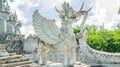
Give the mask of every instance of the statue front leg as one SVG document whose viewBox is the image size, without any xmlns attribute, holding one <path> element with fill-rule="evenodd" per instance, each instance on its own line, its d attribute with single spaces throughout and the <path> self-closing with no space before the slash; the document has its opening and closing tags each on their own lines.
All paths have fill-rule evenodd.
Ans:
<svg viewBox="0 0 120 67">
<path fill-rule="evenodd" d="M 42 57 L 42 53 L 41 53 L 39 61 L 39 64 L 43 64 Z"/>
<path fill-rule="evenodd" d="M 49 61 L 49 49 L 46 49 L 46 64 L 52 64 L 54 62 Z"/>
<path fill-rule="evenodd" d="M 76 53 L 75 46 L 72 50 L 72 63 L 73 65 L 76 61 Z"/>
<path fill-rule="evenodd" d="M 67 53 L 68 55 L 67 51 L 64 51 L 64 65 L 67 66 L 68 64 L 68 58 L 67 55 L 68 57 Z"/>
<path fill-rule="evenodd" d="M 42 57 L 42 55 L 43 49 L 42 49 L 39 51 L 38 52 L 39 64 L 43 64 Z"/>
<path fill-rule="evenodd" d="M 47 48 L 46 51 L 46 64 L 49 64 L 49 58 L 48 54 L 49 50 Z"/>
</svg>

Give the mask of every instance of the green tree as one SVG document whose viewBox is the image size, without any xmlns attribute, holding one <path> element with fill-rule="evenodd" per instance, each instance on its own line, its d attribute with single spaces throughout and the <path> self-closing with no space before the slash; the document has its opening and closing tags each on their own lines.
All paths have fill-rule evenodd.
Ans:
<svg viewBox="0 0 120 67">
<path fill-rule="evenodd" d="M 77 26 L 73 28 L 75 34 L 80 32 L 80 28 L 81 27 Z"/>
<path fill-rule="evenodd" d="M 93 25 L 89 25 L 87 26 L 88 28 L 87 36 L 88 36 L 86 43 L 87 42 L 89 46 L 97 50 L 109 52 L 118 53 L 120 52 L 120 28 L 119 27 L 112 30 L 108 30 L 103 27 L 105 26 L 101 26 L 99 29 L 97 26 Z M 79 27 L 74 27 L 76 28 L 72 28 L 74 29 L 74 33 L 76 33 L 80 32 L 80 31 Z"/>
</svg>

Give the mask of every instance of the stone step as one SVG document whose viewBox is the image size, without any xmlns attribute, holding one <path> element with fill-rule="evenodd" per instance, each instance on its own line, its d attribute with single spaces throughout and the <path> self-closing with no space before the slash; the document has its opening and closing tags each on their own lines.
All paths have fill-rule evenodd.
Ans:
<svg viewBox="0 0 120 67">
<path fill-rule="evenodd" d="M 36 67 L 32 65 L 35 65 L 33 64 L 23 64 L 25 65 L 13 66 L 16 67 Z"/>
<path fill-rule="evenodd" d="M 10 56 L 16 55 L 16 53 L 9 53 L 9 57 Z"/>
<path fill-rule="evenodd" d="M 23 65 L 23 66 L 20 67 L 27 67 L 31 66 L 29 65 L 33 63 L 31 62 L 33 61 L 29 60 L 29 58 L 24 55 L 12 55 L 14 56 L 10 56 L 0 57 L 0 67 L 11 67 Z"/>
<path fill-rule="evenodd" d="M 23 65 L 15 66 L 16 67 L 31 67 L 31 64 L 25 64 L 27 65 Z"/>
<path fill-rule="evenodd" d="M 10 56 L 0 57 L 0 67 L 12 67 L 16 66 L 25 67 L 29 67 L 30 63 L 31 65 L 32 63 L 31 59 L 30 61 L 29 58 L 24 55 L 12 55 L 14 56 Z M 20 66 L 20 65 L 24 65 L 25 66 Z"/>
<path fill-rule="evenodd" d="M 2 67 L 12 67 L 22 65 L 27 64 L 31 64 L 33 62 L 29 60 L 29 61 L 16 62 L 14 63 L 2 64 Z"/>
<path fill-rule="evenodd" d="M 21 58 L 9 60 L 8 59 L 3 61 L 0 61 L 0 65 L 1 64 L 13 63 L 17 62 L 28 61 L 30 59 L 28 58 L 24 57 L 26 58 Z"/>
<path fill-rule="evenodd" d="M 0 57 L 0 61 L 7 60 L 15 59 L 23 57 L 23 55 L 13 55 L 15 56 L 10 56 Z"/>
</svg>

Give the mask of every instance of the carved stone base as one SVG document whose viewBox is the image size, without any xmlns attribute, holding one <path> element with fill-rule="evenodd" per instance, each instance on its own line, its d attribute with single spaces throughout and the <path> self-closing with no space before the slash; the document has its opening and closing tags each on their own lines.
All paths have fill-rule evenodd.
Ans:
<svg viewBox="0 0 120 67">
<path fill-rule="evenodd" d="M 0 57 L 5 56 L 9 56 L 9 53 L 5 50 L 0 50 Z"/>
<path fill-rule="evenodd" d="M 0 44 L 0 57 L 3 56 L 9 56 L 9 54 L 6 50 L 5 47 L 7 46 L 4 44 Z"/>
</svg>

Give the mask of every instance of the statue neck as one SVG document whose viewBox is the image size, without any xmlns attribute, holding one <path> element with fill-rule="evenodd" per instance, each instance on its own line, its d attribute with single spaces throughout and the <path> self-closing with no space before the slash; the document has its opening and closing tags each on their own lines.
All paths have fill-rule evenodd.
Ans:
<svg viewBox="0 0 120 67">
<path fill-rule="evenodd" d="M 84 11 L 82 21 L 80 25 L 80 29 L 83 28 L 84 25 L 86 21 L 87 17 L 87 13 L 85 12 Z"/>
<path fill-rule="evenodd" d="M 75 34 L 73 33 L 72 24 L 65 20 L 62 20 L 62 23 L 61 32 L 65 34 Z"/>
</svg>

